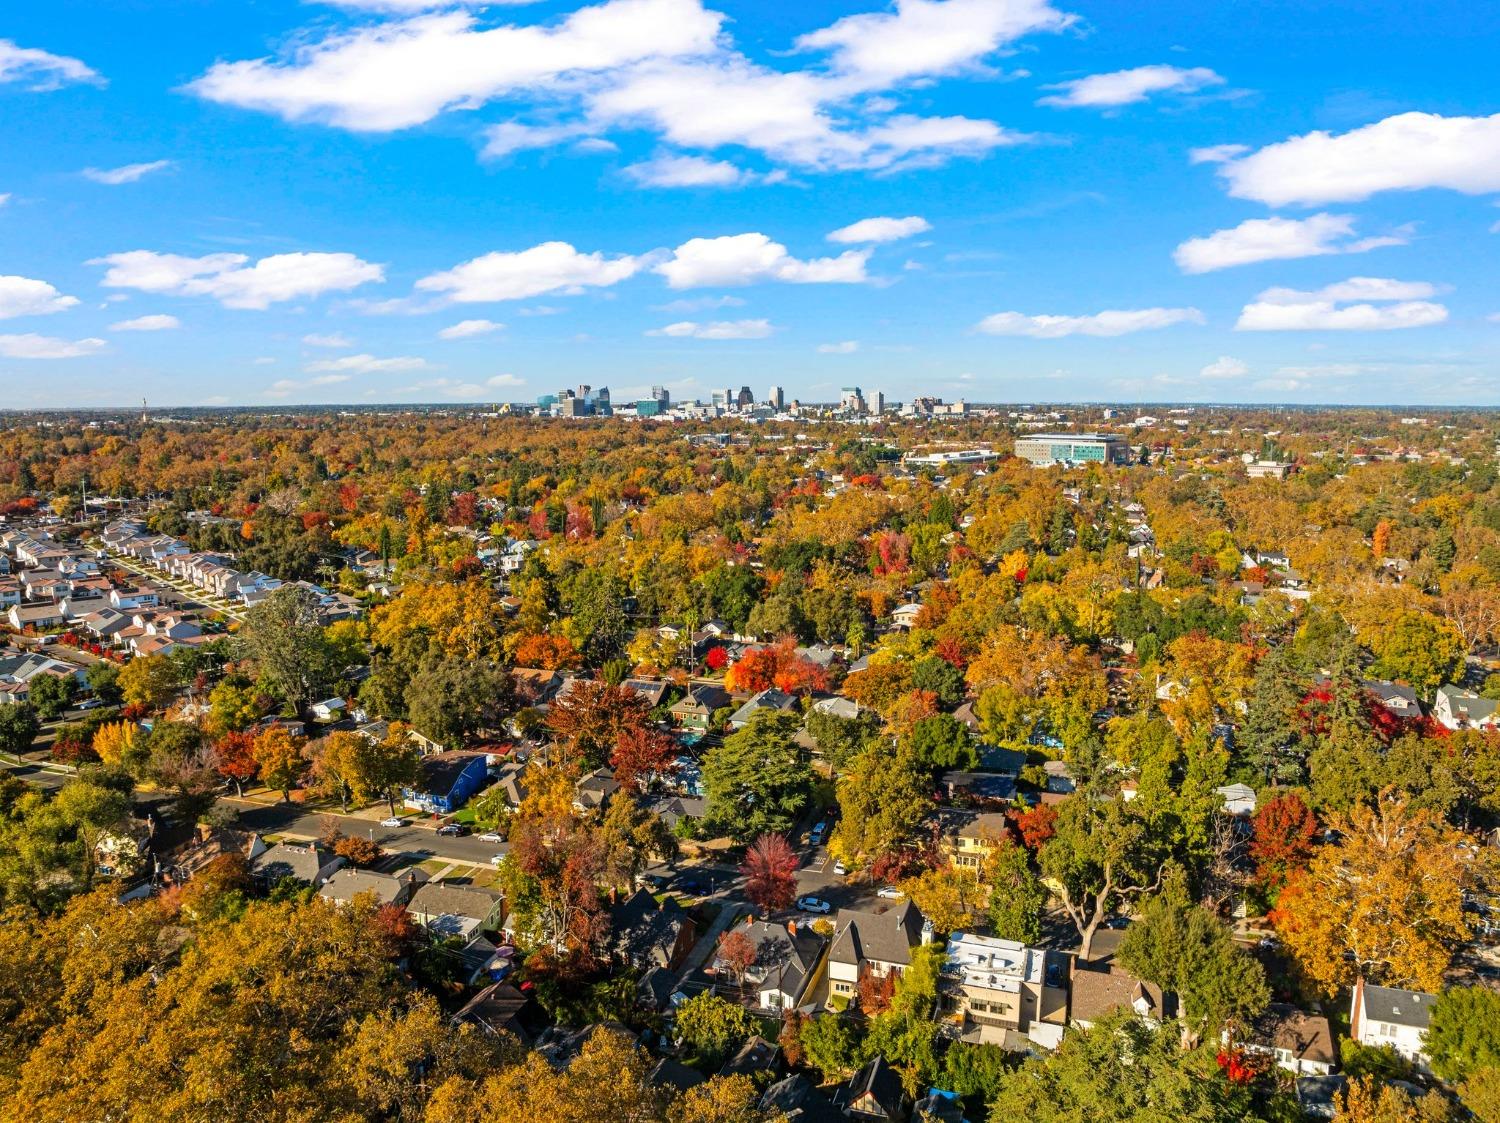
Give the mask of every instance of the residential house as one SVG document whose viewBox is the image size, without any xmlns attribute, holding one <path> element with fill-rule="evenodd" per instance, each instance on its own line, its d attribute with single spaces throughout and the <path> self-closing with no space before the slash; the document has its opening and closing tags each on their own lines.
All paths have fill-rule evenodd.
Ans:
<svg viewBox="0 0 1500 1123">
<path fill-rule="evenodd" d="M 873 713 L 850 699 L 835 695 L 820 699 L 813 704 L 812 710 L 816 712 L 846 720 L 855 720 L 865 714 Z"/>
<path fill-rule="evenodd" d="M 1065 956 L 1012 941 L 958 931 L 950 935 L 939 981 L 939 1014 L 957 1024 L 962 1039 L 1022 1049 L 1036 1025 L 1060 1027 L 1065 1023 L 1068 1001 Z"/>
<path fill-rule="evenodd" d="M 940 848 L 955 867 L 979 872 L 1007 836 L 1007 819 L 1003 813 L 949 812 L 943 819 L 946 829 L 941 837 Z M 950 773 L 943 778 L 954 775 Z"/>
<path fill-rule="evenodd" d="M 1229 815 L 1240 817 L 1253 815 L 1257 805 L 1256 795 L 1253 789 L 1242 783 L 1234 783 L 1216 788 L 1216 793 L 1222 798 L 1222 810 Z"/>
<path fill-rule="evenodd" d="M 947 771 L 939 777 L 938 784 L 948 800 L 965 800 L 982 803 L 988 801 L 1007 802 L 1014 798 L 1016 791 L 1016 777 L 999 773 L 959 771 Z"/>
<path fill-rule="evenodd" d="M 682 728 L 705 733 L 710 729 L 714 713 L 728 704 L 730 700 L 728 693 L 718 686 L 702 683 L 693 683 L 686 694 L 670 707 L 669 712 L 673 720 Z"/>
<path fill-rule="evenodd" d="M 612 953 L 619 962 L 643 971 L 656 967 L 674 969 L 679 968 L 696 939 L 696 925 L 673 897 L 666 896 L 659 903 L 650 890 L 643 887 L 612 907 L 610 913 Z"/>
<path fill-rule="evenodd" d="M 867 976 L 882 978 L 893 974 L 898 976 L 910 965 L 913 948 L 931 939 L 931 929 L 911 901 L 904 901 L 893 907 L 875 911 L 844 909 L 837 914 L 835 932 L 828 953 L 829 996 L 831 1005 L 837 998 L 849 1002 L 857 997 L 861 980 Z"/>
<path fill-rule="evenodd" d="M 1338 1055 L 1330 1025 L 1326 1017 L 1305 1012 L 1287 1003 L 1271 1003 L 1243 1035 L 1240 1043 L 1246 1052 L 1273 1058 L 1277 1066 L 1296 1076 L 1329 1075 L 1337 1065 Z"/>
<path fill-rule="evenodd" d="M 1298 1106 L 1305 1118 L 1316 1120 L 1332 1120 L 1336 1118 L 1339 1099 L 1346 1091 L 1349 1083 L 1347 1076 L 1339 1074 L 1330 1075 L 1298 1077 L 1295 1082 L 1295 1093 Z"/>
<path fill-rule="evenodd" d="M 706 811 L 706 798 L 699 796 L 689 796 L 674 795 L 661 798 L 650 809 L 669 829 L 675 832 L 680 822 L 686 820 L 696 822 L 702 819 Z"/>
<path fill-rule="evenodd" d="M 1455 731 L 1470 729 L 1492 730 L 1500 727 L 1500 703 L 1459 687 L 1445 684 L 1436 691 L 1432 712 L 1434 719 L 1446 728 Z"/>
<path fill-rule="evenodd" d="M 470 942 L 484 931 L 499 931 L 502 919 L 502 895 L 476 887 L 455 885 L 430 881 L 418 887 L 407 905 L 407 910 L 416 922 L 439 937 L 456 936 Z"/>
<path fill-rule="evenodd" d="M 287 878 L 292 878 L 317 888 L 345 864 L 345 860 L 318 843 L 279 842 L 251 860 L 251 875 L 265 885 L 272 886 Z"/>
<path fill-rule="evenodd" d="M 1072 1024 L 1085 1029 L 1113 1013 L 1127 1009 L 1152 1024 L 1158 1024 L 1176 1015 L 1175 998 L 1167 995 L 1155 984 L 1143 981 L 1126 971 L 1111 964 L 1107 970 L 1084 969 L 1075 962 L 1071 984 L 1072 995 L 1069 1020 Z"/>
<path fill-rule="evenodd" d="M 486 755 L 479 753 L 453 751 L 435 753 L 422 757 L 419 762 L 419 774 L 413 786 L 402 790 L 405 806 L 434 814 L 449 815 L 462 807 L 467 800 L 484 786 L 487 776 Z"/>
<path fill-rule="evenodd" d="M 918 603 L 908 603 L 898 606 L 892 613 L 892 622 L 895 627 L 909 629 L 913 627 L 922 610 L 922 605 Z"/>
<path fill-rule="evenodd" d="M 663 1057 L 655 1064 L 647 1075 L 647 1080 L 653 1088 L 668 1089 L 678 1093 L 684 1093 L 705 1083 L 707 1078 L 691 1067 L 669 1057 Z"/>
<path fill-rule="evenodd" d="M 742 1075 L 753 1078 L 762 1073 L 776 1073 L 780 1067 L 780 1046 L 757 1034 L 750 1037 L 741 1047 L 721 1068 L 719 1074 L 723 1076 Z"/>
<path fill-rule="evenodd" d="M 790 1123 L 846 1123 L 846 1118 L 806 1077 L 799 1073 L 785 1078 L 768 1086 L 762 1095 L 759 1103 L 760 1109 Z"/>
<path fill-rule="evenodd" d="M 773 712 L 791 711 L 797 709 L 797 700 L 794 696 L 773 687 L 760 691 L 738 708 L 729 718 L 730 729 L 738 730 L 747 726 L 756 714 L 764 711 Z"/>
<path fill-rule="evenodd" d="M 59 607 L 51 602 L 44 604 L 19 604 L 10 606 L 6 617 L 11 627 L 17 631 L 31 630 L 41 632 L 62 627 L 66 620 Z"/>
<path fill-rule="evenodd" d="M 533 1040 L 532 998 L 509 982 L 501 981 L 490 984 L 480 991 L 453 1016 L 454 1025 L 474 1025 L 489 1036 L 512 1035 L 525 1047 L 530 1047 Z"/>
<path fill-rule="evenodd" d="M 756 959 L 743 978 L 742 989 L 755 995 L 757 1008 L 768 1013 L 778 1014 L 787 1009 L 796 1009 L 802 1005 L 829 943 L 810 928 L 792 921 L 785 924 L 753 920 L 736 930 L 749 939 L 756 952 Z M 728 979 L 728 970 L 717 959 L 712 968 L 717 978 Z"/>
<path fill-rule="evenodd" d="M 587 774 L 578 780 L 575 786 L 573 805 L 580 813 L 604 808 L 620 787 L 611 768 L 606 766 Z"/>
<path fill-rule="evenodd" d="M 368 895 L 378 905 L 394 904 L 405 905 L 420 884 L 426 881 L 426 873 L 415 866 L 395 875 L 344 867 L 334 872 L 319 889 L 318 895 L 326 900 L 341 904 L 351 903 L 355 898 Z"/>
<path fill-rule="evenodd" d="M 845 1118 L 860 1121 L 879 1121 L 883 1123 L 903 1123 L 908 1117 L 904 1107 L 905 1097 L 901 1078 L 882 1056 L 877 1055 L 864 1065 L 839 1092 Z"/>
<path fill-rule="evenodd" d="M 524 780 L 524 774 L 529 763 L 525 760 L 510 759 L 502 762 L 497 769 L 494 782 L 505 794 L 506 801 L 512 809 L 518 808 L 525 797 L 526 791 Z"/>
<path fill-rule="evenodd" d="M 340 720 L 345 714 L 347 710 L 347 704 L 343 698 L 334 697 L 315 703 L 311 708 L 314 719 L 320 722 L 332 722 Z"/>
<path fill-rule="evenodd" d="M 1436 996 L 1431 994 L 1369 985 L 1359 978 L 1353 988 L 1350 1013 L 1350 1037 L 1361 1044 L 1375 1047 L 1388 1046 L 1404 1058 L 1423 1068 L 1429 1063 L 1424 1042 Z"/>
<path fill-rule="evenodd" d="M 669 686 L 668 682 L 661 680 L 638 678 L 627 678 L 621 683 L 622 687 L 630 690 L 645 701 L 649 707 L 653 709 L 660 705 L 665 699 Z"/>
</svg>

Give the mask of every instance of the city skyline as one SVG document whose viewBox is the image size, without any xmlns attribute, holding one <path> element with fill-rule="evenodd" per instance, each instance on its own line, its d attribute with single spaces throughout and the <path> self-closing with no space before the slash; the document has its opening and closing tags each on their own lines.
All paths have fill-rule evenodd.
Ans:
<svg viewBox="0 0 1500 1123">
<path fill-rule="evenodd" d="M 1178 2 L 1128 14 L 1111 5 L 1020 0 L 916 0 L 783 6 L 679 0 L 513 5 L 405 0 L 267 3 L 233 13 L 184 0 L 141 8 L 66 1 L 13 14 L 0 35 L 0 125 L 23 156 L 0 174 L 0 408 L 532 401 L 565 385 L 608 386 L 623 403 L 665 386 L 675 400 L 708 400 L 716 387 L 784 388 L 786 400 L 837 402 L 841 387 L 986 402 L 1500 405 L 1500 209 L 1500 112 L 1485 65 L 1500 38 L 1500 14 L 1432 4 L 1419 17 L 1385 0 L 1347 11 L 1227 4 L 1214 20 Z"/>
</svg>

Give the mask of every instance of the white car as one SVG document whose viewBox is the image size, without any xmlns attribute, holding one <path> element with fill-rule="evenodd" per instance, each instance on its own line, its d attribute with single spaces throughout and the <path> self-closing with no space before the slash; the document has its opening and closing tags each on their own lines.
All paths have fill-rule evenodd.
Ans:
<svg viewBox="0 0 1500 1123">
<path fill-rule="evenodd" d="M 832 905 L 826 900 L 810 896 L 797 899 L 796 908 L 800 911 L 812 913 L 826 914 L 832 911 Z"/>
<path fill-rule="evenodd" d="M 406 821 L 401 818 L 393 816 L 380 821 L 380 826 L 388 828 L 399 828 L 404 826 Z"/>
<path fill-rule="evenodd" d="M 499 866 L 504 861 L 505 855 L 503 854 L 495 854 L 490 860 L 490 865 Z"/>
<path fill-rule="evenodd" d="M 883 886 L 877 892 L 877 897 L 882 899 L 893 900 L 904 899 L 905 895 L 902 891 L 893 886 Z"/>
<path fill-rule="evenodd" d="M 495 832 L 487 832 L 477 836 L 479 841 L 498 843 L 505 841 L 501 835 Z"/>
<path fill-rule="evenodd" d="M 843 876 L 847 875 L 848 870 L 845 864 L 840 860 L 835 860 L 833 867 L 834 875 Z"/>
</svg>

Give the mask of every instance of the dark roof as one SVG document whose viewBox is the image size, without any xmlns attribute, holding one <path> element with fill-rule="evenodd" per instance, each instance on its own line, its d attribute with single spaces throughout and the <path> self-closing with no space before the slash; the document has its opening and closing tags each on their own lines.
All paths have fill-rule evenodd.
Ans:
<svg viewBox="0 0 1500 1123">
<path fill-rule="evenodd" d="M 330 900 L 349 901 L 362 894 L 373 894 L 377 904 L 385 904 L 396 902 L 403 898 L 413 883 L 419 879 L 425 879 L 425 872 L 418 870 L 413 874 L 397 876 L 372 871 L 360 870 L 346 867 L 334 872 L 320 890 L 319 895 Z"/>
<path fill-rule="evenodd" d="M 623 681 L 621 685 L 642 697 L 653 707 L 659 705 L 665 696 L 669 684 L 665 681 L 639 678 L 630 678 Z"/>
<path fill-rule="evenodd" d="M 951 794 L 961 790 L 977 797 L 993 799 L 1011 799 L 1015 794 L 1016 786 L 1014 777 L 996 773 L 984 773 L 960 771 L 950 771 L 942 774 L 939 781 Z"/>
<path fill-rule="evenodd" d="M 481 990 L 454 1016 L 454 1022 L 473 1024 L 491 1034 L 505 1032 L 514 1033 L 525 1045 L 530 1043 L 529 1035 L 522 1025 L 520 1016 L 530 1003 L 530 998 L 508 982 L 497 982 Z"/>
<path fill-rule="evenodd" d="M 844 1118 L 804 1075 L 796 1074 L 770 1085 L 762 1096 L 759 1105 L 764 1112 L 780 1112 L 790 1123 L 843 1123 Z"/>
<path fill-rule="evenodd" d="M 730 697 L 722 688 L 709 684 L 696 683 L 691 685 L 687 693 L 670 708 L 672 712 L 687 712 L 702 711 L 710 714 L 714 711 L 728 704 Z"/>
<path fill-rule="evenodd" d="M 452 791 L 461 776 L 476 759 L 483 762 L 485 755 L 469 752 L 452 751 L 433 754 L 422 757 L 419 763 L 419 774 L 413 786 L 413 790 L 435 795 L 446 796 Z"/>
<path fill-rule="evenodd" d="M 837 919 L 838 926 L 830 952 L 830 960 L 856 964 L 866 960 L 872 960 L 903 965 L 910 963 L 911 948 L 920 941 L 923 918 L 913 903 L 909 900 L 884 911 L 841 910 Z"/>
<path fill-rule="evenodd" d="M 285 877 L 292 877 L 310 884 L 315 882 L 320 870 L 335 859 L 333 853 L 316 844 L 300 844 L 280 842 L 256 857 L 251 864 L 252 872 L 274 883 Z"/>
<path fill-rule="evenodd" d="M 759 1072 L 770 1071 L 776 1067 L 781 1047 L 757 1034 L 748 1039 L 731 1059 L 726 1062 L 720 1071 L 720 1075 L 749 1075 Z"/>
<path fill-rule="evenodd" d="M 411 912 L 434 916 L 449 915 L 467 919 L 482 920 L 489 916 L 495 905 L 502 898 L 499 894 L 473 886 L 451 885 L 429 881 L 418 889 L 410 902 L 409 908 Z"/>
<path fill-rule="evenodd" d="M 1420 1029 L 1425 1029 L 1429 1026 L 1432 1008 L 1436 1001 L 1436 996 L 1431 994 L 1367 985 L 1363 989 L 1364 996 L 1363 1019 L 1371 1020 Z"/>
<path fill-rule="evenodd" d="M 657 1011 L 664 1011 L 670 1003 L 671 997 L 677 986 L 677 975 L 667 967 L 653 966 L 642 975 L 637 985 L 637 1001 L 642 1005 Z"/>
<path fill-rule="evenodd" d="M 682 927 L 691 922 L 673 897 L 666 897 L 659 903 L 648 889 L 642 888 L 610 909 L 614 952 L 636 966 L 668 967 Z"/>
<path fill-rule="evenodd" d="M 800 995 L 808 975 L 820 957 L 825 940 L 810 929 L 797 927 L 795 936 L 786 925 L 765 921 L 755 921 L 737 929 L 750 940 L 756 951 L 756 965 L 766 971 L 766 984 L 774 984 L 782 993 Z"/>
<path fill-rule="evenodd" d="M 694 1069 L 670 1058 L 661 1058 L 646 1077 L 653 1087 L 671 1087 L 681 1093 L 706 1082 L 706 1078 Z"/>
<path fill-rule="evenodd" d="M 1299 1077 L 1296 1081 L 1296 1095 L 1299 1107 L 1308 1116 L 1319 1119 L 1330 1119 L 1334 1118 L 1336 1097 L 1348 1087 L 1348 1077 L 1336 1073 L 1335 1075 Z"/>
<path fill-rule="evenodd" d="M 847 1115 L 869 1118 L 898 1119 L 904 1094 L 900 1078 L 880 1055 L 876 1055 L 849 1080 L 845 1111 Z M 855 1107 L 864 1097 L 869 1097 L 869 1102 L 859 1108 Z"/>
</svg>

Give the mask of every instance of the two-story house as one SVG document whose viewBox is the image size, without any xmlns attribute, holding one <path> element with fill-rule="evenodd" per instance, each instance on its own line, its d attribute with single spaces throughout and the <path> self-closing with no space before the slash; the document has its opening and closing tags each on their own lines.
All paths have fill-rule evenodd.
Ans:
<svg viewBox="0 0 1500 1123">
<path fill-rule="evenodd" d="M 1037 1025 L 1055 1027 L 1050 1036 L 1059 1036 L 1067 1015 L 1068 999 L 1066 957 L 1043 949 L 1031 948 L 1019 942 L 957 931 L 950 936 L 940 976 L 938 1014 L 958 1023 L 965 1038 L 1004 1046 L 1008 1033 L 1031 1034 Z"/>
<path fill-rule="evenodd" d="M 860 982 L 866 975 L 882 978 L 892 974 L 898 975 L 910 965 L 913 948 L 931 939 L 931 930 L 914 904 L 905 900 L 895 907 L 880 911 L 840 910 L 835 922 L 835 931 L 828 955 L 829 1000 L 832 1005 L 839 1000 L 852 1001 L 858 993 Z"/>
<path fill-rule="evenodd" d="M 1436 996 L 1426 993 L 1368 985 L 1361 979 L 1356 982 L 1351 998 L 1350 1021 L 1350 1036 L 1361 1044 L 1375 1047 L 1388 1046 L 1404 1058 L 1422 1068 L 1426 1067 L 1428 1059 L 1425 1049 L 1425 1038 Z"/>
</svg>

